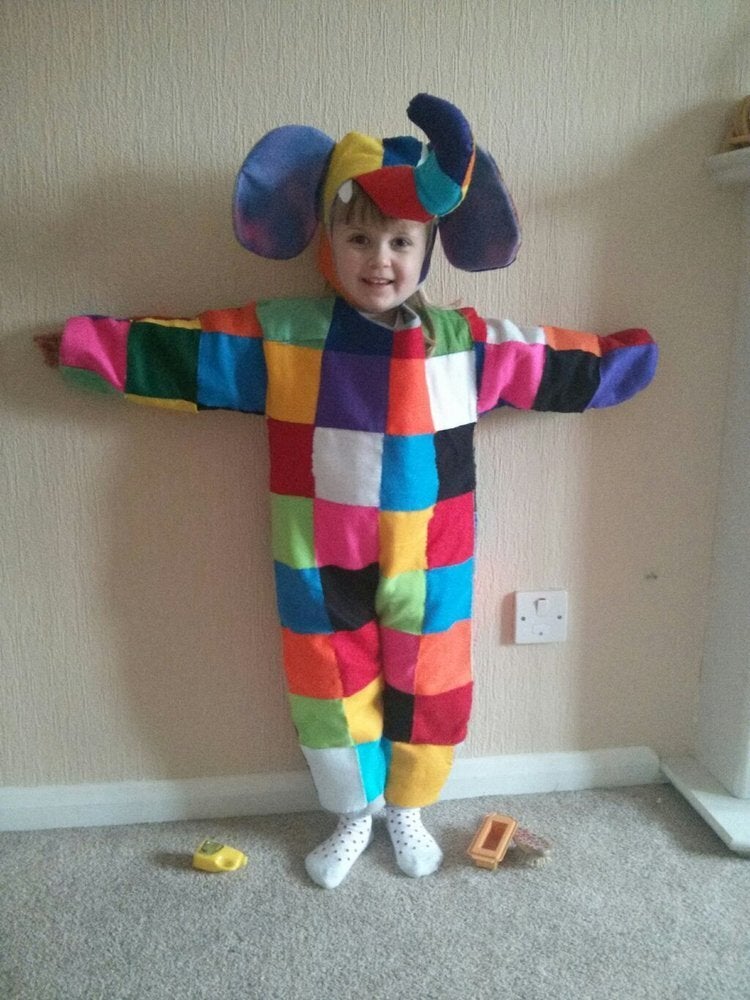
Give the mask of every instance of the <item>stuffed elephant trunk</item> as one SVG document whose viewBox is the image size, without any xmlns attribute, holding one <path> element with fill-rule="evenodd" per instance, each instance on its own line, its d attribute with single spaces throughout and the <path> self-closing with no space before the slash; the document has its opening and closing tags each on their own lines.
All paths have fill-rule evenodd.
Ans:
<svg viewBox="0 0 750 1000">
<path fill-rule="evenodd" d="M 407 111 L 409 119 L 425 133 L 430 143 L 427 155 L 415 168 L 415 181 L 419 199 L 426 211 L 438 217 L 446 215 L 458 207 L 464 197 L 471 178 L 475 156 L 474 142 L 470 126 L 458 108 L 446 101 L 427 94 L 418 94 L 409 104 Z"/>
</svg>

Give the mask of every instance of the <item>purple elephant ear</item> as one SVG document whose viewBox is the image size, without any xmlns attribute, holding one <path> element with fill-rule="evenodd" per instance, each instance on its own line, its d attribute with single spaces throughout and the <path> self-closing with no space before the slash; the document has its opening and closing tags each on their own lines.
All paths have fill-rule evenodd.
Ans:
<svg viewBox="0 0 750 1000">
<path fill-rule="evenodd" d="M 515 259 L 520 243 L 520 232 L 515 209 L 494 160 L 488 152 L 477 146 L 474 169 L 465 199 L 452 213 L 440 219 L 438 226 L 441 242 L 447 259 L 453 266 L 466 271 L 481 271 L 506 267 Z"/>
<path fill-rule="evenodd" d="M 309 244 L 316 230 L 318 193 L 334 144 L 333 140 L 318 130 L 307 126 L 286 125 L 267 133 L 249 152 L 237 176 L 233 200 L 233 220 L 235 235 L 244 247 L 262 257 L 283 260 L 295 257 Z"/>
</svg>

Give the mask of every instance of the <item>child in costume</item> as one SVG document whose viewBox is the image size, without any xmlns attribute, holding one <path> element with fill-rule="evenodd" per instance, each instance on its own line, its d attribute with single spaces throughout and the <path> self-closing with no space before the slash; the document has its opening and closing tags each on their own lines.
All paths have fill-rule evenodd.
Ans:
<svg viewBox="0 0 750 1000">
<path fill-rule="evenodd" d="M 473 309 L 430 309 L 419 296 L 437 232 L 449 262 L 470 271 L 504 267 L 513 261 L 520 241 L 515 213 L 492 157 L 475 144 L 468 123 L 453 104 L 421 93 L 409 105 L 408 115 L 428 136 L 428 145 L 406 136 L 381 140 L 353 132 L 337 143 L 312 127 L 286 126 L 270 132 L 251 150 L 238 176 L 234 201 L 235 233 L 244 247 L 266 258 L 288 259 L 303 251 L 321 222 L 320 267 L 333 291 L 323 297 L 261 301 L 184 320 L 77 317 L 68 321 L 59 348 L 59 363 L 73 379 L 147 403 L 185 410 L 224 408 L 265 415 L 268 430 L 274 566 L 284 665 L 293 720 L 322 805 L 340 817 L 334 833 L 305 859 L 309 876 L 322 887 L 338 886 L 372 838 L 373 815 L 383 809 L 399 867 L 412 877 L 436 871 L 442 852 L 422 824 L 420 809 L 437 800 L 451 769 L 455 746 L 465 739 L 472 694 L 470 655 L 475 506 L 474 427 L 478 416 L 501 406 L 572 413 L 622 402 L 650 383 L 656 364 L 656 347 L 643 329 L 602 336 L 552 327 L 521 328 L 508 321 L 483 320 Z"/>
</svg>

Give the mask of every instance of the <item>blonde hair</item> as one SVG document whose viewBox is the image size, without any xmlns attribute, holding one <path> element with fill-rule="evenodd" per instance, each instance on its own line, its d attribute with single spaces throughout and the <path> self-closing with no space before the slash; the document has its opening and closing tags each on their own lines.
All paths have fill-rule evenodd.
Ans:
<svg viewBox="0 0 750 1000">
<path fill-rule="evenodd" d="M 338 222 L 351 226 L 366 225 L 383 226 L 390 218 L 384 214 L 370 197 L 355 181 L 351 183 L 352 196 L 346 203 L 336 194 L 330 210 L 329 235 Z M 420 287 L 403 304 L 410 308 L 419 316 L 429 355 L 436 343 L 435 327 L 429 312 L 430 304 Z M 434 220 L 424 224 L 427 228 L 427 245 L 429 250 L 432 238 L 432 231 L 435 225 Z"/>
</svg>

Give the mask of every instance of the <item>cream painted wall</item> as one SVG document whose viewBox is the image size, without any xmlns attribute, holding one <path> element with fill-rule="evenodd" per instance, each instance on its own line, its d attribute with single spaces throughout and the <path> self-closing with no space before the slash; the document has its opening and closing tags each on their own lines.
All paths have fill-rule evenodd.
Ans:
<svg viewBox="0 0 750 1000">
<path fill-rule="evenodd" d="M 435 262 L 429 290 L 437 301 L 461 296 L 486 314 L 604 331 L 647 324 L 663 347 L 663 363 L 651 389 L 623 407 L 582 417 L 501 413 L 485 419 L 478 434 L 480 532 L 475 651 L 476 703 L 468 756 L 645 744 L 678 753 L 693 743 L 736 273 L 739 193 L 712 187 L 704 158 L 718 149 L 733 103 L 750 90 L 747 54 L 750 18 L 746 0 L 387 0 L 215 0 L 28 0 L 0 4 L 2 203 L 0 347 L 0 518 L 0 783 L 15 786 L 296 770 L 303 767 L 286 710 L 280 670 L 269 557 L 264 434 L 261 419 L 231 414 L 179 416 L 77 395 L 40 364 L 30 338 L 77 312 L 188 314 L 261 296 L 317 290 L 311 255 L 287 264 L 256 261 L 234 244 L 228 210 L 234 174 L 246 150 L 265 130 L 287 121 L 311 123 L 337 137 L 353 126 L 379 135 L 406 132 L 405 106 L 412 93 L 425 89 L 458 102 L 501 164 L 524 223 L 524 245 L 517 263 L 506 273 L 466 277 Z M 513 590 L 555 586 L 570 590 L 571 636 L 562 646 L 515 647 L 508 642 L 508 596 Z"/>
</svg>

